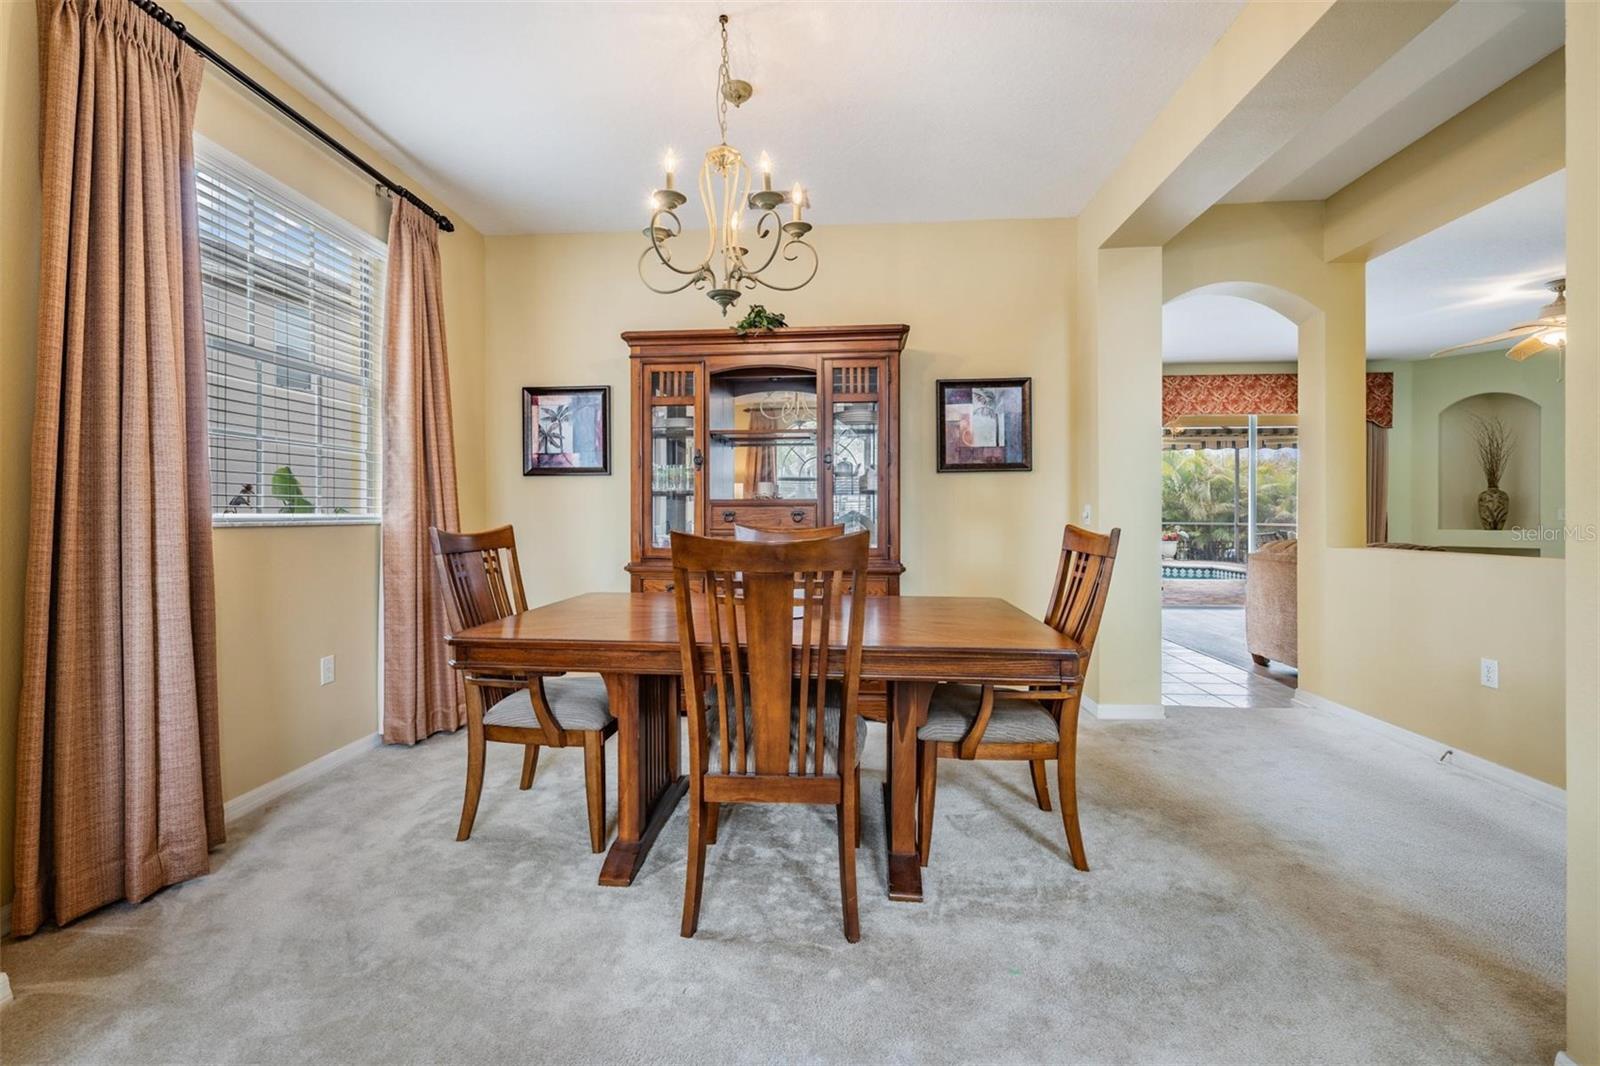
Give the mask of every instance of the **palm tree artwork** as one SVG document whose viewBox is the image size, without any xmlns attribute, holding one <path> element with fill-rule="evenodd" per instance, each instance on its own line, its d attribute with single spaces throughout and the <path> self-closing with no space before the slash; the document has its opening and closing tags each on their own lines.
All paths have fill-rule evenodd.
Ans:
<svg viewBox="0 0 1600 1066">
<path fill-rule="evenodd" d="M 565 454 L 568 450 L 566 442 L 566 432 L 571 420 L 572 410 L 571 402 L 539 406 L 538 449 L 541 454 L 552 455 Z"/>
</svg>

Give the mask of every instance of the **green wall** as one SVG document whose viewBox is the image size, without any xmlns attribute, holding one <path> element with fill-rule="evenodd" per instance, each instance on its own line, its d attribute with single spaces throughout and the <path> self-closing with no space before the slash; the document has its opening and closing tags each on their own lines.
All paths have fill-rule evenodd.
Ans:
<svg viewBox="0 0 1600 1066">
<path fill-rule="evenodd" d="M 1564 525 L 1564 399 L 1557 353 L 1548 351 L 1519 364 L 1506 358 L 1501 350 L 1432 360 L 1369 362 L 1368 369 L 1395 373 L 1395 426 L 1390 432 L 1389 540 L 1440 545 L 1456 548 L 1524 551 L 1537 548 L 1543 556 L 1562 556 L 1563 542 L 1519 539 L 1514 530 L 1440 529 L 1440 419 L 1443 412 L 1458 401 L 1482 393 L 1508 393 L 1532 401 L 1540 408 L 1538 522 L 1551 531 Z M 1470 460 L 1457 446 L 1444 460 L 1458 463 Z M 1518 486 L 1509 482 L 1503 487 L 1515 494 Z"/>
</svg>

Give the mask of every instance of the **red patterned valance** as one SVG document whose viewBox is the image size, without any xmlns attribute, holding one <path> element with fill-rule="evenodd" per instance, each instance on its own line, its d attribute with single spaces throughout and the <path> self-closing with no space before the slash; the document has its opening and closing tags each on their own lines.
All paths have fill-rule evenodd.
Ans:
<svg viewBox="0 0 1600 1066">
<path fill-rule="evenodd" d="M 1393 422 L 1394 392 L 1394 381 L 1392 372 L 1375 372 L 1366 374 L 1366 419 L 1382 428 L 1392 428 Z"/>
<path fill-rule="evenodd" d="M 1175 375 L 1163 376 L 1162 425 L 1171 425 L 1179 418 L 1190 415 L 1267 414 L 1297 414 L 1297 375 L 1284 373 Z M 1393 375 L 1389 373 L 1368 373 L 1366 377 L 1366 419 L 1387 429 L 1393 425 Z"/>
</svg>

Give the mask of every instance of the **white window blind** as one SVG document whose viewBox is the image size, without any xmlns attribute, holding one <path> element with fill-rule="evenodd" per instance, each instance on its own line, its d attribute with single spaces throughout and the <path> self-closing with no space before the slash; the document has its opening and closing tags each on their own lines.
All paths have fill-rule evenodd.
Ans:
<svg viewBox="0 0 1600 1066">
<path fill-rule="evenodd" d="M 270 180 L 218 152 L 202 151 L 196 164 L 208 378 L 209 450 L 214 514 L 219 522 L 372 520 L 379 515 L 378 388 L 381 346 L 384 247 L 372 238 L 304 204 Z"/>
</svg>

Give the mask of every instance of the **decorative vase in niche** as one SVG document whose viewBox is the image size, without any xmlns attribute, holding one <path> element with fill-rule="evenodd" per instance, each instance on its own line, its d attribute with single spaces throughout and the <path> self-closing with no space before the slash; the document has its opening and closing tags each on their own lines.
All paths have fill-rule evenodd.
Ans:
<svg viewBox="0 0 1600 1066">
<path fill-rule="evenodd" d="M 1489 487 L 1478 495 L 1478 514 L 1482 528 L 1486 530 L 1501 530 L 1505 528 L 1509 511 L 1509 495 L 1495 483 L 1490 483 Z"/>
</svg>

